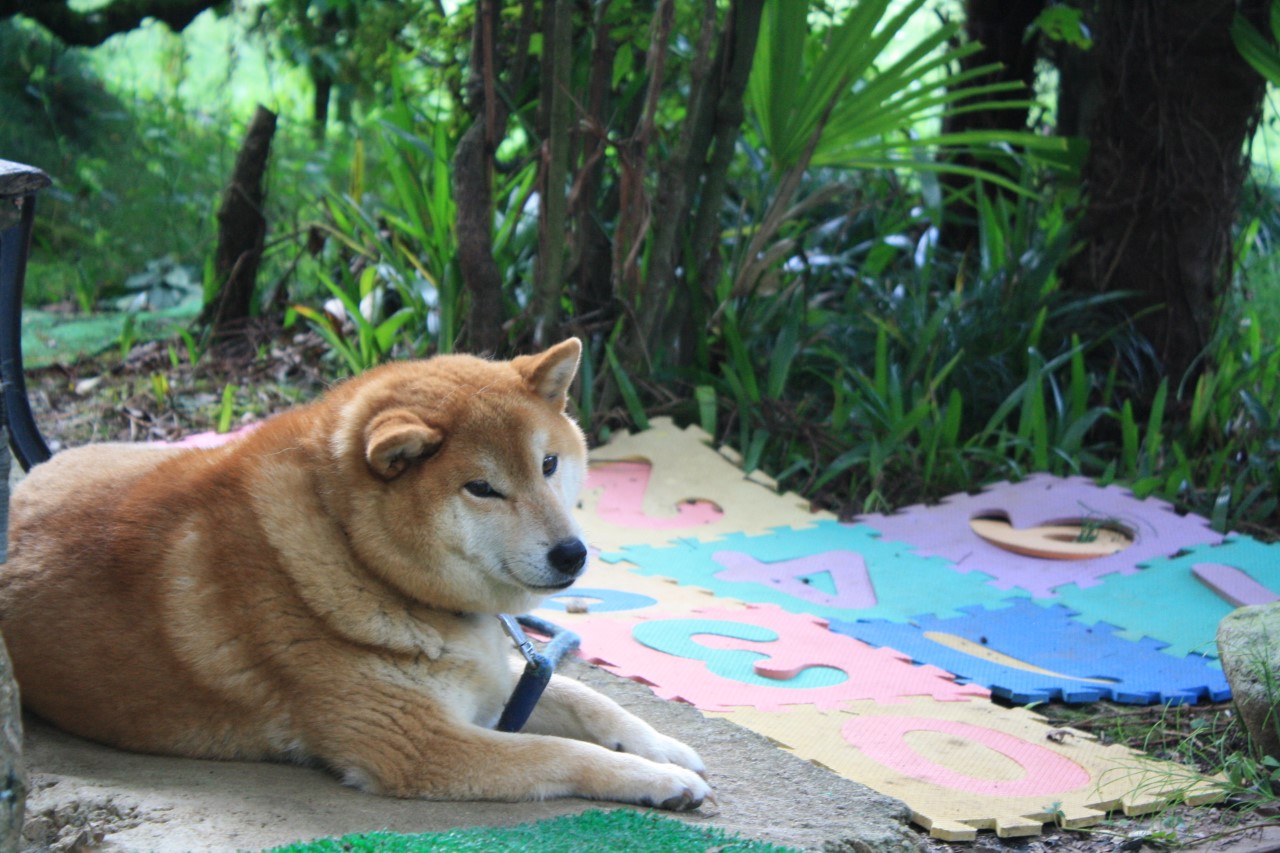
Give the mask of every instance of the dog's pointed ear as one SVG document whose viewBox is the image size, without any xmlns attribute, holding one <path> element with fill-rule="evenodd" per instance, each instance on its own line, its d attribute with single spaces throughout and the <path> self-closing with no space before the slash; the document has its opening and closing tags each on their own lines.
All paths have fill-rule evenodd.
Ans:
<svg viewBox="0 0 1280 853">
<path fill-rule="evenodd" d="M 562 410 L 566 407 L 569 389 L 576 375 L 582 351 L 581 341 L 574 336 L 537 355 L 517 357 L 511 363 L 534 392 Z"/>
<path fill-rule="evenodd" d="M 365 430 L 365 454 L 367 463 L 372 471 L 384 480 L 391 480 L 403 473 L 413 462 L 428 458 L 436 453 L 443 441 L 443 433 L 428 425 L 414 413 L 405 409 L 393 409 L 379 414 L 370 421 Z"/>
</svg>

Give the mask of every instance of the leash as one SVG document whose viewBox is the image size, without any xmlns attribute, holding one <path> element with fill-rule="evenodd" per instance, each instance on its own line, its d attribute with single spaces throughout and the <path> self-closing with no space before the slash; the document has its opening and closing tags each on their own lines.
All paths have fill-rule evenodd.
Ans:
<svg viewBox="0 0 1280 853">
<path fill-rule="evenodd" d="M 526 666 L 495 728 L 503 732 L 518 732 L 523 728 L 545 689 L 557 665 L 565 654 L 578 648 L 581 639 L 572 632 L 534 616 L 526 615 L 517 617 L 500 613 L 498 617 L 503 627 L 526 661 Z M 523 627 L 550 638 L 540 654 L 525 633 Z"/>
</svg>

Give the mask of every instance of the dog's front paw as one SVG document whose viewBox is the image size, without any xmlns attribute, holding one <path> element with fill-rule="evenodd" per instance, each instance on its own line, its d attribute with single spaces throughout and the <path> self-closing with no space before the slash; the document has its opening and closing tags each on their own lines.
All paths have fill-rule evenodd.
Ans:
<svg viewBox="0 0 1280 853">
<path fill-rule="evenodd" d="M 616 751 L 629 753 L 663 764 L 673 764 L 691 770 L 700 775 L 705 775 L 705 766 L 697 752 L 682 742 L 662 734 L 646 726 L 642 729 L 629 732 L 615 739 L 611 746 Z"/>
<path fill-rule="evenodd" d="M 651 791 L 638 797 L 635 801 L 640 805 L 675 811 L 686 811 L 699 808 L 706 799 L 714 800 L 710 786 L 703 777 L 685 768 L 665 765 L 658 769 L 664 778 L 655 780 Z"/>
</svg>

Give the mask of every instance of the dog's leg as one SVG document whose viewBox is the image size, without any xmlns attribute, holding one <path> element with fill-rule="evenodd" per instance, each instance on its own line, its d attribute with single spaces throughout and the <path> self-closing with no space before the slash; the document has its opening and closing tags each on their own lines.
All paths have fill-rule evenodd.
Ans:
<svg viewBox="0 0 1280 853">
<path fill-rule="evenodd" d="M 696 752 L 683 743 L 660 733 L 647 723 L 624 709 L 611 699 L 572 679 L 554 675 L 525 728 L 529 732 L 553 735 L 591 742 L 613 751 L 635 754 L 656 762 L 675 764 L 701 774 L 705 772 L 704 764 Z"/>
<path fill-rule="evenodd" d="M 712 792 L 705 779 L 690 769 L 572 739 L 536 734 L 497 732 L 459 720 L 443 707 L 429 708 L 421 696 L 385 690 L 377 706 L 354 703 L 308 707 L 306 725 L 321 736 L 310 744 L 310 751 L 354 786 L 379 794 L 449 800 L 534 800 L 568 796 L 624 802 L 675 810 L 696 809 Z"/>
</svg>

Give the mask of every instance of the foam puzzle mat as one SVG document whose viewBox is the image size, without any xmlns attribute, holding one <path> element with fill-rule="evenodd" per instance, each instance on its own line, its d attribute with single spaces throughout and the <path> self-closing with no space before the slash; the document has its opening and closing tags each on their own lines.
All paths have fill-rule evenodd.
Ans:
<svg viewBox="0 0 1280 853">
<path fill-rule="evenodd" d="M 705 433 L 658 418 L 646 432 L 620 436 L 595 451 L 579 515 L 594 550 L 589 569 L 575 586 L 548 599 L 539 614 L 580 634 L 582 656 L 655 691 L 763 734 L 794 753 L 906 802 L 915 820 L 942 840 L 973 840 L 980 829 L 1006 836 L 1038 834 L 1045 823 L 1085 826 L 1116 810 L 1135 815 L 1176 801 L 1207 802 L 1219 796 L 1214 782 L 1119 746 L 1103 746 L 1083 732 L 1054 728 L 1032 710 L 992 702 L 992 696 L 1020 706 L 1044 701 L 1176 704 L 1229 699 L 1214 641 L 1217 621 L 1237 605 L 1280 599 L 1280 546 L 1214 532 L 1206 521 L 1117 487 L 1043 474 L 844 525 L 760 476 L 745 477 L 732 454 L 714 449 Z"/>
</svg>

